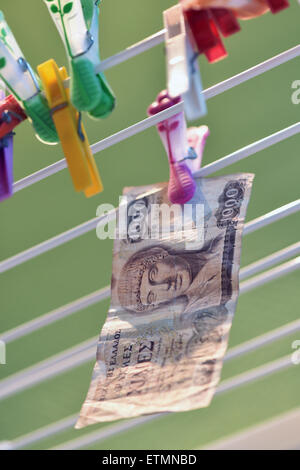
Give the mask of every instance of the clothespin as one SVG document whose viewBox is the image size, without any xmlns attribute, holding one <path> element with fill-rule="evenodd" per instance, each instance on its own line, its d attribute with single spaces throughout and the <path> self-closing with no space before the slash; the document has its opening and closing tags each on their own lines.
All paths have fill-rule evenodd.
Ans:
<svg viewBox="0 0 300 470">
<path fill-rule="evenodd" d="M 184 107 L 186 117 L 188 121 L 199 119 L 207 114 L 207 108 L 205 98 L 203 93 L 203 89 L 199 66 L 198 61 L 198 55 L 192 45 L 188 35 L 186 37 L 186 52 L 188 61 L 189 87 L 187 92 L 183 93 Z"/>
<path fill-rule="evenodd" d="M 28 117 L 31 120 L 37 136 L 41 140 L 46 143 L 58 143 L 58 138 L 46 99 L 42 95 L 38 80 L 34 72 L 25 58 L 4 18 L 3 14 L 0 10 L 0 78 L 18 101 L 21 102 Z"/>
<path fill-rule="evenodd" d="M 209 130 L 207 126 L 201 126 L 198 128 L 187 129 L 185 118 L 183 111 L 161 122 L 157 125 L 157 129 L 168 156 L 170 171 L 170 176 L 168 188 L 168 196 L 170 201 L 175 204 L 183 204 L 189 201 L 194 195 L 196 189 L 196 185 L 192 173 L 198 170 L 201 166 L 202 156 L 206 140 L 209 134 Z M 180 102 L 182 97 L 171 98 L 166 90 L 158 95 L 156 101 L 149 106 L 148 111 L 148 115 L 154 115 Z"/>
<path fill-rule="evenodd" d="M 269 4 L 270 9 L 273 14 L 277 13 L 284 9 L 288 8 L 290 5 L 288 1 L 286 0 L 267 0 L 268 6 Z"/>
<path fill-rule="evenodd" d="M 74 186 L 76 191 L 84 191 L 87 198 L 102 191 L 103 187 L 101 181 L 90 147 L 84 127 L 81 121 L 81 114 L 71 105 L 69 89 L 64 88 L 64 82 L 67 78 L 67 73 L 64 67 L 59 69 L 55 61 L 51 59 L 44 63 L 38 66 L 38 72 L 43 85 L 48 103 L 51 110 L 53 120 L 63 149 Z"/>
<path fill-rule="evenodd" d="M 13 179 L 13 135 L 11 132 L 4 135 L 0 140 L 0 201 L 6 199 L 12 195 Z M 0 89 L 0 100 L 3 100 L 5 95 L 4 91 Z M 0 117 L 0 130 L 1 128 L 1 121 L 2 117 Z"/>
<path fill-rule="evenodd" d="M 1 139 L 13 131 L 14 128 L 27 118 L 26 114 L 13 95 L 9 95 L 0 100 L 0 139 Z M 4 92 L 1 96 L 5 96 Z"/>
<path fill-rule="evenodd" d="M 229 9 L 221 8 L 196 8 L 200 4 L 195 0 L 195 9 L 189 6 L 190 9 L 184 11 L 185 18 L 189 26 L 194 40 L 199 53 L 204 54 L 211 63 L 221 60 L 227 56 L 226 50 L 220 36 L 219 31 L 225 37 L 229 36 L 238 32 L 241 28 L 235 14 L 230 8 L 242 8 L 247 4 L 247 0 L 233 0 L 227 3 Z M 276 13 L 288 7 L 289 3 L 288 0 L 266 0 L 267 3 L 272 13 Z"/>
<path fill-rule="evenodd" d="M 233 11 L 223 8 L 212 8 L 209 10 L 219 30 L 225 38 L 240 31 L 241 29 L 240 25 Z"/>
<path fill-rule="evenodd" d="M 191 31 L 199 53 L 204 53 L 210 63 L 215 62 L 224 58 L 228 55 L 221 39 L 217 28 L 211 13 L 207 8 L 202 10 L 189 10 L 185 11 L 185 16 Z"/>
<path fill-rule="evenodd" d="M 71 77 L 71 101 L 76 108 L 81 111 L 88 111 L 91 117 L 98 118 L 106 117 L 113 109 L 115 105 L 115 97 L 107 82 L 103 73 L 95 74 L 95 67 L 100 64 L 99 45 L 98 41 L 99 27 L 98 19 L 99 15 L 99 0 L 44 0 L 63 41 L 70 61 Z"/>
<path fill-rule="evenodd" d="M 167 61 L 168 91 L 169 96 L 173 98 L 185 93 L 189 89 L 188 67 L 188 63 L 186 51 L 186 34 L 184 18 L 182 14 L 181 5 L 178 4 L 163 12 L 163 16 L 165 31 L 165 41 Z"/>
<path fill-rule="evenodd" d="M 197 57 L 186 31 L 186 25 L 181 6 L 182 5 L 178 4 L 163 12 L 163 17 L 165 29 L 165 40 L 167 63 L 167 73 L 168 93 L 170 97 L 174 98 L 183 94 L 185 110 L 188 120 L 193 120 L 204 116 L 207 112 L 205 100 L 202 91 L 202 84 Z"/>
</svg>

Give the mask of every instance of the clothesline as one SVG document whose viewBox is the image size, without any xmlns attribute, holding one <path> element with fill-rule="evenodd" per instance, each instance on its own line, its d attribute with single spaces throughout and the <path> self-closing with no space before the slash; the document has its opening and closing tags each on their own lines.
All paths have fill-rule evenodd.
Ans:
<svg viewBox="0 0 300 470">
<path fill-rule="evenodd" d="M 204 167 L 197 172 L 194 176 L 205 176 L 224 168 L 253 154 L 300 132 L 300 122 L 293 125 L 255 142 L 232 153 Z M 100 218 L 94 218 L 89 221 L 20 253 L 4 261 L 0 262 L 0 273 L 20 264 L 81 235 L 91 230 L 95 229 L 100 222 Z M 207 90 L 208 97 L 214 96 L 219 93 L 248 79 L 258 74 L 266 71 L 266 67 L 273 67 L 293 58 L 300 54 L 300 45 L 299 45 L 269 60 L 218 84 Z M 115 134 L 93 145 L 92 148 L 93 153 L 100 151 L 152 126 L 183 109 L 183 104 L 180 103 Z M 18 191 L 46 178 L 52 174 L 56 173 L 66 167 L 66 161 L 63 159 L 35 173 L 16 182 L 14 187 L 14 191 Z M 140 46 L 143 43 L 146 47 L 161 38 L 162 32 L 157 35 L 152 36 L 146 40 L 141 42 L 137 50 L 142 52 L 144 46 Z M 115 213 L 113 212 L 103 217 L 103 224 L 107 223 L 115 217 Z M 118 57 L 125 57 L 126 53 L 120 53 Z M 131 46 L 130 51 L 134 50 L 135 46 Z"/>
<path fill-rule="evenodd" d="M 100 442 L 141 425 L 145 424 L 158 418 L 162 418 L 171 414 L 169 413 L 159 413 L 149 416 L 145 416 L 116 424 L 100 430 L 94 431 L 81 437 L 52 448 L 50 450 L 77 450 Z M 292 363 L 289 355 L 265 364 L 249 371 L 233 377 L 222 382 L 216 391 L 215 396 L 223 395 L 225 393 L 254 382 L 260 379 L 264 379 L 268 376 L 287 369 L 291 367 Z"/>
<path fill-rule="evenodd" d="M 35 319 L 18 326 L 4 333 L 0 334 L 0 340 L 4 341 L 7 344 L 29 334 L 53 323 L 69 316 L 77 312 L 102 301 L 110 297 L 110 286 L 107 286 L 102 289 L 96 291 L 88 295 L 78 299 L 68 304 L 43 315 Z M 268 256 L 241 269 L 239 278 L 240 282 L 248 277 L 263 271 L 300 253 L 300 241 Z"/>
<path fill-rule="evenodd" d="M 101 429 L 88 434 L 85 436 L 58 447 L 65 450 L 67 445 L 70 450 L 81 448 L 86 445 L 90 445 L 95 442 L 100 442 L 111 437 L 118 435 L 131 429 L 149 422 L 160 417 L 167 416 L 161 413 L 148 416 L 143 416 L 120 422 L 112 425 L 108 425 Z M 222 382 L 216 392 L 216 395 L 219 395 L 235 388 L 249 383 L 285 369 L 292 365 L 289 355 L 283 358 L 264 365 L 244 373 Z M 17 450 L 31 445 L 35 443 L 68 430 L 74 426 L 78 418 L 78 414 L 74 414 L 61 420 L 36 430 L 17 439 L 10 443 L 12 449 Z M 86 437 L 88 439 L 83 441 Z"/>
<path fill-rule="evenodd" d="M 240 84 L 288 61 L 300 55 L 300 44 L 276 56 L 228 79 L 217 84 L 203 91 L 205 99 L 209 99 L 230 89 Z M 131 137 L 157 124 L 161 121 L 183 110 L 183 103 L 179 103 L 153 116 L 149 117 L 98 142 L 91 146 L 92 153 L 95 154 Z M 67 167 L 66 159 L 62 159 L 14 183 L 13 190 L 17 192 L 61 171 Z M 295 134 L 299 132 L 299 122 L 294 125 L 286 129 L 288 135 L 288 129 L 291 133 L 287 137 Z M 281 135 L 282 130 L 268 137 L 270 138 L 277 138 L 281 139 L 273 143 L 277 143 L 285 137 Z M 112 60 L 113 66 L 120 62 L 115 63 Z"/>
<path fill-rule="evenodd" d="M 50 358 L 0 381 L 0 401 L 44 381 L 66 372 L 95 358 L 95 346 L 99 337 L 94 337 L 80 344 Z M 240 286 L 240 293 L 242 294 L 264 284 L 294 271 L 300 268 L 300 256 L 292 260 L 253 278 L 247 281 L 242 282 Z M 247 348 L 243 345 L 242 349 L 247 352 Z M 237 354 L 235 351 L 235 358 Z M 242 352 L 238 355 L 242 355 Z"/>
<path fill-rule="evenodd" d="M 63 244 L 89 232 L 114 220 L 116 216 L 116 210 L 113 210 L 102 216 L 91 219 L 84 223 L 47 240 L 0 262 L 0 273 L 2 273 L 25 262 L 51 250 Z M 246 224 L 244 230 L 244 235 L 250 233 L 257 228 L 261 228 L 269 224 L 300 210 L 300 199 L 299 199 L 274 210 Z"/>
</svg>

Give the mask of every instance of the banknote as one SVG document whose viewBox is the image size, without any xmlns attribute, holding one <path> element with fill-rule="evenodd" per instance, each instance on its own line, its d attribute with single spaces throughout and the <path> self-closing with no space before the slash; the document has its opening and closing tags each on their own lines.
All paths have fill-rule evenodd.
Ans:
<svg viewBox="0 0 300 470">
<path fill-rule="evenodd" d="M 110 309 L 98 341 L 96 361 L 88 394 L 82 408 L 76 427 L 80 428 L 97 422 L 114 420 L 159 412 L 183 411 L 209 406 L 220 378 L 222 365 L 239 291 L 238 279 L 243 227 L 254 175 L 242 173 L 212 178 L 199 178 L 195 195 L 189 203 L 183 206 L 171 206 L 167 197 L 167 184 L 163 183 L 145 187 L 126 188 L 120 205 L 114 245 Z"/>
</svg>

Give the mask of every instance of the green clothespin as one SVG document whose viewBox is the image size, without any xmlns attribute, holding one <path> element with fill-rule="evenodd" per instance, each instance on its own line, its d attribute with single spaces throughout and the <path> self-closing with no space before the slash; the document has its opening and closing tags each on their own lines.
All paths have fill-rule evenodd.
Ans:
<svg viewBox="0 0 300 470">
<path fill-rule="evenodd" d="M 53 144 L 59 141 L 56 131 L 46 99 L 42 94 L 39 82 L 37 77 L 26 60 L 14 37 L 12 32 L 6 22 L 3 14 L 0 10 L 0 78 L 8 89 L 22 105 L 28 117 L 32 123 L 38 138 L 45 143 Z"/>
<path fill-rule="evenodd" d="M 72 104 L 80 111 L 88 111 L 91 117 L 98 118 L 106 117 L 113 109 L 115 105 L 115 97 L 106 80 L 103 73 L 95 74 L 95 67 L 100 64 L 99 43 L 98 39 L 99 27 L 99 0 L 44 0 L 65 45 L 67 53 L 69 57 L 70 65 L 71 84 L 70 87 Z"/>
</svg>

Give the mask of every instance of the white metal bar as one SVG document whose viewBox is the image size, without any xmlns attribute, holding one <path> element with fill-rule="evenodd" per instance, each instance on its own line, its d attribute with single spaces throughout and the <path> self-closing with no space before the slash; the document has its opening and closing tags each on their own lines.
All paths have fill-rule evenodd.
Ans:
<svg viewBox="0 0 300 470">
<path fill-rule="evenodd" d="M 120 424 L 115 425 L 96 431 L 84 436 L 65 443 L 55 447 L 50 450 L 77 450 L 103 441 L 142 424 L 146 424 L 151 417 L 151 420 L 163 417 L 168 415 L 171 413 L 159 413 L 153 415 L 141 417 L 136 420 L 136 422 L 128 421 Z M 267 377 L 273 374 L 293 366 L 289 355 L 282 358 L 241 374 L 222 382 L 221 383 L 216 392 L 216 396 L 220 395 L 256 381 Z"/>
<path fill-rule="evenodd" d="M 258 229 L 262 228 L 283 218 L 284 217 L 294 214 L 300 210 L 300 199 L 298 199 L 264 215 L 253 220 L 245 225 L 243 235 L 247 235 Z"/>
<path fill-rule="evenodd" d="M 219 387 L 216 393 L 217 395 L 226 392 L 230 391 L 240 386 L 248 384 L 252 382 L 261 378 L 264 378 L 269 375 L 280 371 L 294 365 L 291 359 L 291 354 L 277 360 L 273 361 L 241 374 L 237 376 L 222 382 Z"/>
<path fill-rule="evenodd" d="M 106 138 L 96 143 L 91 146 L 92 153 L 95 154 L 103 150 L 129 138 L 151 127 L 156 125 L 163 120 L 164 120 L 183 110 L 183 101 L 173 106 L 141 121 Z M 53 164 L 38 171 L 16 182 L 13 187 L 14 192 L 17 192 L 60 171 L 67 167 L 67 163 L 64 157 L 63 159 L 58 161 Z"/>
<path fill-rule="evenodd" d="M 37 318 L 16 327 L 0 335 L 0 340 L 7 344 L 42 328 L 67 317 L 73 314 L 105 299 L 109 298 L 110 294 L 110 286 L 107 286 L 102 289 L 96 291 L 92 293 L 56 309 Z"/>
<path fill-rule="evenodd" d="M 227 90 L 277 66 L 300 55 L 300 44 L 270 59 L 207 89 L 202 92 L 207 100 Z M 169 111 L 173 114 L 172 108 L 169 109 L 133 125 L 91 146 L 92 151 L 94 154 L 103 150 L 157 124 L 161 120 L 166 119 Z M 156 34 L 118 54 L 109 58 L 102 62 L 103 70 L 126 60 L 126 58 L 130 58 L 147 49 L 162 42 L 165 29 Z M 36 183 L 62 170 L 67 167 L 66 160 L 62 159 L 53 164 L 38 171 L 14 183 L 13 188 L 14 192 L 19 191 Z M 291 126 L 290 131 L 295 133 L 299 132 Z M 174 114 L 176 114 L 176 106 L 180 107 L 181 103 L 174 107 Z"/>
<path fill-rule="evenodd" d="M 128 60 L 164 42 L 165 29 L 163 29 L 141 41 L 130 46 L 124 50 L 106 59 L 102 60 L 99 66 L 95 67 L 95 74 L 97 74 L 115 66 L 127 61 Z M 70 79 L 64 80 L 64 86 L 68 88 Z"/>
<path fill-rule="evenodd" d="M 241 281 L 248 277 L 252 276 L 279 263 L 284 261 L 299 254 L 300 252 L 300 242 L 298 242 L 272 254 L 253 263 L 241 269 L 239 279 Z"/>
<path fill-rule="evenodd" d="M 2 400 L 42 382 L 88 362 L 94 357 L 96 359 L 96 346 L 98 337 L 94 337 L 61 353 L 56 355 L 22 371 L 12 375 L 1 381 L 0 394 L 0 400 Z"/>
<path fill-rule="evenodd" d="M 211 87 L 204 91 L 204 95 L 206 99 L 211 98 L 240 84 L 244 82 L 268 71 L 282 64 L 299 56 L 300 54 L 300 45 L 296 45 L 296 46 L 277 55 L 240 73 L 226 80 Z"/>
<path fill-rule="evenodd" d="M 225 357 L 224 362 L 232 360 L 263 347 L 264 347 L 276 341 L 296 333 L 300 331 L 300 319 L 282 326 L 269 332 L 254 338 L 237 346 L 230 349 L 227 353 Z"/>
<path fill-rule="evenodd" d="M 150 415 L 142 416 L 107 426 L 102 429 L 93 432 L 86 435 L 50 449 L 51 450 L 76 450 L 93 444 L 97 442 L 101 442 L 111 437 L 127 432 L 132 429 L 163 417 L 171 413 L 157 413 Z"/>
<path fill-rule="evenodd" d="M 290 126 L 261 139 L 246 146 L 232 153 L 205 166 L 193 174 L 196 177 L 202 177 L 207 176 L 211 174 L 227 167 L 252 155 L 269 147 L 282 141 L 299 133 L 300 131 L 300 121 Z"/>
<path fill-rule="evenodd" d="M 7 344 L 53 323 L 69 316 L 73 314 L 105 299 L 109 298 L 110 294 L 110 286 L 105 287 L 54 310 L 28 322 L 26 322 L 0 335 L 0 340 Z M 269 256 L 262 259 L 245 267 L 240 270 L 239 280 L 240 282 L 246 278 L 273 266 L 276 264 L 300 253 L 300 241 L 284 249 L 274 253 Z"/>
<path fill-rule="evenodd" d="M 291 450 L 300 445 L 300 438 L 299 434 L 300 424 L 300 407 L 284 414 L 271 419 L 266 422 L 260 423 L 240 432 L 225 438 L 201 447 L 202 450 L 287 450 Z"/>
<path fill-rule="evenodd" d="M 10 443 L 12 450 L 18 450 L 40 441 L 62 432 L 71 428 L 76 424 L 78 417 L 78 413 L 70 416 L 52 424 L 39 429 L 33 432 L 20 437 Z"/>
<path fill-rule="evenodd" d="M 163 29 L 139 42 L 112 56 L 102 61 L 100 65 L 95 68 L 95 74 L 99 73 L 126 61 L 164 42 L 165 29 Z"/>
<path fill-rule="evenodd" d="M 300 55 L 300 45 L 297 45 L 289 49 L 246 70 L 207 89 L 203 92 L 206 99 L 209 99 L 232 88 L 266 72 L 295 58 Z M 133 45 L 122 51 L 102 61 L 100 65 L 95 70 L 96 73 L 106 70 L 142 53 L 164 42 L 165 29 L 162 30 L 138 43 Z M 68 86 L 70 80 L 65 80 L 65 86 Z"/>
<path fill-rule="evenodd" d="M 116 215 L 116 210 L 113 210 L 108 213 L 100 217 L 97 217 L 45 241 L 0 262 L 0 273 L 5 272 L 25 262 L 51 250 L 86 233 L 115 219 Z M 270 224 L 300 210 L 300 199 L 283 206 L 252 221 L 246 224 L 244 228 L 244 235 L 245 235 Z"/>
<path fill-rule="evenodd" d="M 266 72 L 299 56 L 300 54 L 300 44 L 293 47 L 242 72 L 222 82 L 207 89 L 204 93 L 207 100 L 217 95 Z M 116 54 L 102 61 L 100 65 L 95 68 L 95 73 L 99 73 L 122 63 L 164 42 L 165 32 L 165 28 L 156 33 Z M 68 87 L 68 79 L 64 82 Z"/>
<path fill-rule="evenodd" d="M 257 287 L 261 287 L 266 283 L 293 272 L 300 268 L 300 256 L 284 264 L 263 273 L 243 282 L 241 285 L 241 292 L 245 293 Z"/>
<path fill-rule="evenodd" d="M 95 346 L 97 342 L 97 337 L 88 340 L 80 344 L 35 365 L 12 375 L 7 378 L 0 381 L 0 400 L 4 399 L 48 379 L 52 378 L 56 376 L 90 361 L 95 357 Z M 240 290 L 241 294 L 246 292 L 281 276 L 291 271 L 290 268 L 291 261 L 278 267 L 268 271 L 251 279 L 252 283 L 250 286 L 247 285 L 248 281 L 241 282 Z M 300 268 L 300 257 L 293 261 L 299 261 L 292 266 L 294 270 Z M 268 343 L 270 343 L 270 339 L 268 336 Z"/>
<path fill-rule="evenodd" d="M 28 260 L 33 258 L 52 249 L 76 238 L 95 229 L 98 224 L 103 225 L 114 219 L 116 215 L 116 211 L 114 210 L 107 214 L 100 217 L 94 218 L 84 223 L 58 235 L 45 241 L 6 260 L 0 263 L 0 273 L 6 271 L 11 268 L 23 263 Z"/>
<path fill-rule="evenodd" d="M 41 428 L 29 434 L 24 435 L 10 443 L 13 450 L 20 449 L 52 436 L 73 427 L 77 419 L 78 415 L 72 415 L 59 421 Z M 81 443 L 85 443 L 79 447 L 82 447 L 91 444 L 90 439 L 93 439 L 94 442 L 99 442 L 136 427 L 158 418 L 165 416 L 168 413 L 159 413 L 148 416 L 143 416 L 111 425 L 107 426 L 103 429 L 88 434 L 89 438 L 88 442 L 82 440 L 85 436 L 83 438 L 79 438 Z M 216 390 L 216 395 L 221 394 L 231 389 L 250 382 L 247 379 L 247 374 L 251 374 L 251 381 L 265 376 L 262 373 L 261 369 L 265 370 L 266 365 L 263 366 L 253 370 L 257 372 L 255 374 L 251 371 L 233 378 L 221 383 L 220 387 Z M 280 360 L 267 364 L 267 374 L 271 374 L 291 365 L 290 356 L 289 358 L 289 362 Z M 233 387 L 229 385 L 234 382 Z"/>
</svg>

